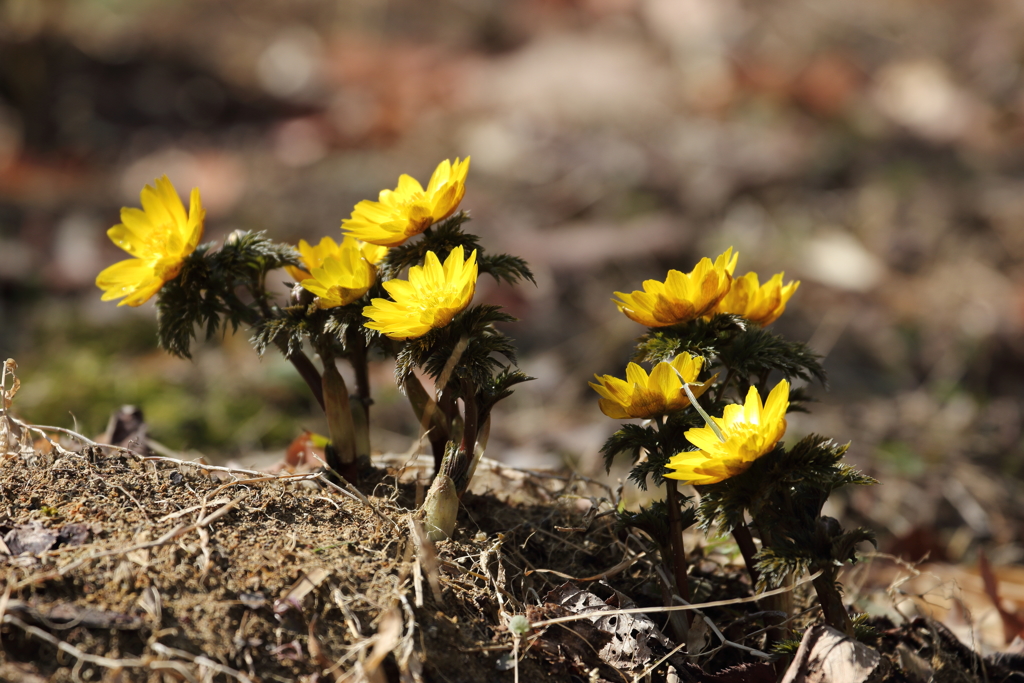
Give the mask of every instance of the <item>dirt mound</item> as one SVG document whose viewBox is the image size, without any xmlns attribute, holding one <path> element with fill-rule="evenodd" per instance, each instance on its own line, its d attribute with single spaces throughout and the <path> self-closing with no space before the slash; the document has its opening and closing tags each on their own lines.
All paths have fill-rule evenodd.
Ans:
<svg viewBox="0 0 1024 683">
<path fill-rule="evenodd" d="M 417 489 L 378 469 L 374 494 L 368 497 L 325 485 L 321 474 L 276 475 L 144 458 L 121 449 L 87 448 L 82 451 L 7 457 L 0 468 L 0 533 L 5 542 L 2 650 L 0 678 L 66 680 L 160 680 L 160 674 L 183 680 L 329 680 L 360 669 L 373 680 L 477 681 L 514 674 L 509 665 L 513 641 L 504 623 L 568 578 L 597 574 L 615 565 L 624 552 L 606 516 L 596 523 L 576 501 L 589 494 L 586 482 L 491 471 L 506 497 L 468 494 L 464 503 L 467 522 L 454 539 L 433 547 L 420 541 L 412 515 Z M 517 663 L 526 680 L 571 680 L 596 668 L 619 679 L 591 650 L 552 644 Z M 570 665 L 552 669 L 554 659 Z M 507 503 L 509 492 L 522 502 Z"/>
<path fill-rule="evenodd" d="M 684 651 L 669 617 L 655 613 L 664 602 L 657 559 L 643 539 L 615 527 L 613 512 L 619 501 L 616 492 L 577 477 L 527 472 L 487 463 L 477 475 L 489 492 L 465 495 L 456 538 L 434 545 L 425 541 L 414 511 L 424 489 L 409 478 L 420 463 L 392 456 L 365 477 L 364 492 L 330 483 L 323 473 L 271 474 L 139 455 L 123 448 L 90 446 L 76 453 L 57 448 L 48 453 L 8 454 L 0 463 L 0 560 L 4 565 L 0 603 L 0 680 L 37 681 L 327 681 L 475 682 L 483 680 L 625 681 L 646 671 L 661 681 L 774 681 L 785 662 L 758 650 L 763 632 L 744 572 L 707 546 L 695 548 L 690 574 L 695 602 L 727 601 L 691 621 Z M 982 660 L 936 623 L 918 618 L 899 627 L 876 620 L 871 653 L 880 680 L 917 680 L 914 673 L 956 669 L 962 680 L 1018 680 L 1004 661 Z M 794 596 L 801 615 L 791 625 L 808 626 L 818 616 L 809 592 L 798 590 Z M 579 616 L 594 610 L 610 611 L 606 617 Z"/>
</svg>

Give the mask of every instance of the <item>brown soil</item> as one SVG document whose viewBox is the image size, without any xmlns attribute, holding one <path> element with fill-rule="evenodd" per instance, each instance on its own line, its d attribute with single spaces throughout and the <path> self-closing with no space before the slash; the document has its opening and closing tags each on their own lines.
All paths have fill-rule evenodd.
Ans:
<svg viewBox="0 0 1024 683">
<path fill-rule="evenodd" d="M 616 564 L 624 555 L 607 516 L 589 525 L 576 495 L 594 495 L 585 482 L 490 471 L 504 496 L 467 494 L 458 537 L 437 545 L 436 555 L 412 533 L 415 488 L 378 469 L 369 506 L 317 483 L 154 461 L 117 449 L 88 448 L 78 453 L 7 457 L 0 469 L 0 531 L 8 540 L 3 581 L 8 619 L 3 630 L 0 678 L 80 680 L 244 679 L 268 681 L 329 680 L 386 656 L 375 680 L 453 681 L 513 680 L 514 670 L 498 670 L 497 661 L 514 647 L 502 615 L 519 614 L 567 577 L 597 574 Z M 587 648 L 553 642 L 536 648 L 518 663 L 521 680 L 624 680 Z M 647 564 L 619 575 L 631 591 Z"/>
<path fill-rule="evenodd" d="M 625 681 L 669 653 L 671 629 L 663 614 L 655 625 L 619 615 L 617 622 L 577 621 L 536 630 L 517 644 L 506 626 L 511 615 L 524 614 L 533 622 L 572 614 L 584 605 L 651 606 L 662 602 L 654 559 L 611 523 L 615 494 L 591 482 L 489 466 L 477 475 L 492 493 L 466 495 L 456 538 L 434 546 L 419 539 L 413 508 L 423 489 L 401 481 L 394 468 L 367 472 L 365 500 L 322 484 L 321 475 L 271 475 L 145 458 L 123 449 L 92 447 L 76 452 L 6 456 L 0 467 L 0 535 L 4 540 L 0 680 L 207 681 L 514 681 L 513 648 L 518 652 L 518 681 Z M 666 680 L 670 664 L 683 681 L 774 681 L 774 669 L 737 649 L 727 648 L 694 664 L 678 653 L 653 670 L 654 680 Z M 740 570 L 708 558 L 696 558 L 690 573 L 698 601 L 747 596 L 750 588 Z M 890 654 L 912 642 L 913 652 L 939 651 L 920 620 L 901 629 L 889 629 L 880 642 Z M 761 625 L 743 616 L 752 610 L 745 604 L 708 613 L 737 642 Z M 909 680 L 893 664 L 889 680 Z M 981 661 L 968 655 L 965 671 Z"/>
</svg>

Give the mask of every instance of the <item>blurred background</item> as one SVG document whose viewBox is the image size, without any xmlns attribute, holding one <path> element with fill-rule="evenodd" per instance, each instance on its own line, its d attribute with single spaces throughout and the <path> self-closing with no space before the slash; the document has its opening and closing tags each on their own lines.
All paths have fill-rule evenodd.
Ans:
<svg viewBox="0 0 1024 683">
<path fill-rule="evenodd" d="M 1016 505 L 1024 475 L 1024 2 L 924 0 L 472 0 L 3 0 L 0 4 L 0 358 L 16 357 L 24 385 L 15 407 L 28 420 L 100 433 L 117 407 L 130 402 L 144 409 L 152 437 L 176 449 L 194 449 L 215 460 L 278 456 L 303 427 L 323 432 L 320 412 L 289 365 L 271 352 L 259 361 L 242 332 L 199 345 L 191 363 L 156 349 L 154 305 L 134 309 L 101 302 L 93 278 L 124 255 L 104 236 L 123 206 L 137 206 L 142 185 L 165 173 L 183 194 L 198 185 L 207 209 L 206 240 L 219 240 L 234 229 L 264 230 L 282 242 L 335 237 L 355 203 L 394 186 L 401 172 L 425 181 L 440 159 L 473 156 L 464 207 L 487 249 L 523 255 L 537 274 L 537 284 L 512 288 L 483 281 L 476 300 L 502 304 L 522 320 L 507 329 L 520 345 L 522 368 L 535 377 L 497 410 L 488 455 L 525 468 L 567 463 L 584 474 L 604 476 L 598 449 L 618 424 L 602 416 L 587 382 L 594 373 L 621 374 L 640 328 L 617 312 L 610 297 L 734 246 L 741 254 L 737 272 L 784 273 L 803 284 L 774 329 L 823 353 L 831 382 L 811 414 L 792 417 L 789 440 L 816 431 L 853 444 L 849 458 L 884 483 L 846 498 L 847 513 L 864 517 L 904 548 L 958 560 L 983 541 L 1004 561 L 1019 559 L 1024 516 Z M 407 452 L 417 429 L 383 362 L 375 367 L 377 448 Z"/>
</svg>

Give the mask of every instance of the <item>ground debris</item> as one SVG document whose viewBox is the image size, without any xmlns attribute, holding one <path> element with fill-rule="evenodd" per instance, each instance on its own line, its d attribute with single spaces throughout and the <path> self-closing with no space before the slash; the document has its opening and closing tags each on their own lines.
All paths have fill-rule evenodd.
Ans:
<svg viewBox="0 0 1024 683">
<path fill-rule="evenodd" d="M 72 603 L 59 603 L 44 607 L 37 604 L 28 603 L 18 600 L 8 600 L 5 612 L 21 615 L 26 622 L 56 630 L 64 630 L 80 626 L 86 628 L 126 630 L 136 630 L 142 627 L 143 619 L 137 615 L 82 607 Z"/>
<path fill-rule="evenodd" d="M 0 555 L 0 670 L 26 680 L 99 680 L 113 675 L 124 681 L 143 681 L 168 675 L 183 680 L 293 681 L 340 680 L 480 681 L 495 676 L 495 660 L 512 642 L 502 625 L 502 609 L 523 611 L 527 590 L 538 596 L 552 587 L 542 573 L 526 578 L 521 567 L 542 565 L 555 571 L 592 573 L 605 562 L 593 540 L 594 562 L 572 563 L 576 550 L 537 540 L 557 525 L 572 526 L 573 510 L 556 504 L 551 490 L 566 486 L 564 478 L 530 482 L 549 502 L 526 505 L 470 493 L 465 502 L 480 520 L 437 547 L 434 561 L 410 529 L 415 490 L 381 473 L 373 485 L 374 496 L 353 496 L 319 484 L 315 474 L 277 475 L 143 456 L 121 448 L 91 444 L 80 453 L 62 449 L 7 458 L 0 470 L 0 531 L 8 549 Z M 569 670 L 551 676 L 542 648 L 536 647 L 517 663 L 525 680 L 573 681 Z M 602 665 L 597 653 L 585 647 L 574 655 L 584 673 Z M 592 536 L 602 544 L 613 543 L 609 527 Z M 515 546 L 503 547 L 501 534 L 510 530 Z"/>
<path fill-rule="evenodd" d="M 599 648 L 599 655 L 603 661 L 613 667 L 632 671 L 644 667 L 652 660 L 653 654 L 648 641 L 653 640 L 668 649 L 673 647 L 651 619 L 644 615 L 616 614 L 606 616 L 595 615 L 589 619 L 599 630 L 609 634 L 608 640 Z M 559 605 L 573 614 L 591 613 L 601 610 L 613 610 L 612 606 L 593 593 L 581 589 L 570 582 L 566 582 L 545 596 L 545 601 Z M 617 606 L 625 610 L 635 605 L 627 601 Z"/>
<path fill-rule="evenodd" d="M 836 629 L 819 623 L 805 632 L 798 651 L 781 683 L 864 683 L 881 680 L 886 664 L 878 651 L 854 640 Z"/>
<path fill-rule="evenodd" d="M 542 680 L 557 683 L 628 680 L 637 674 L 689 683 L 775 680 L 772 663 L 749 661 L 759 625 L 742 607 L 702 610 L 732 642 L 727 648 L 717 630 L 699 654 L 687 653 L 658 629 L 654 611 L 663 604 L 650 547 L 620 534 L 608 515 L 595 517 L 575 503 L 583 496 L 612 510 L 618 502 L 576 477 L 550 475 L 503 479 L 502 495 L 466 493 L 455 537 L 434 545 L 427 542 L 414 520 L 415 484 L 400 483 L 396 470 L 376 469 L 359 495 L 320 484 L 319 473 L 282 475 L 137 455 L 124 449 L 92 444 L 79 453 L 59 448 L 6 458 L 0 468 L 0 529 L 8 551 L 0 554 L 0 679 L 65 681 L 113 678 L 128 682 L 161 679 L 235 681 L 378 681 L 451 682 Z M 981 660 L 940 625 L 916 619 L 899 626 L 879 624 L 879 650 L 898 681 L 916 664 L 920 672 L 960 671 L 974 681 L 983 667 L 992 683 L 1014 681 L 1009 658 Z M 748 584 L 709 580 L 729 567 L 714 571 L 709 560 L 693 565 L 702 601 L 750 601 Z M 508 628 L 509 619 L 521 615 L 533 623 L 561 617 L 570 619 L 515 636 Z M 633 604 L 644 614 L 581 615 L 592 610 L 627 609 Z"/>
</svg>

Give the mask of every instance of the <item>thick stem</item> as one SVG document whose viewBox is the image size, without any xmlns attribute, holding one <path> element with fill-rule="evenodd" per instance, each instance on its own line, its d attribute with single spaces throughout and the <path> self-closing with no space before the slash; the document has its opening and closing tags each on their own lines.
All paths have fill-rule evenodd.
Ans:
<svg viewBox="0 0 1024 683">
<path fill-rule="evenodd" d="M 691 595 L 688 582 L 687 565 L 682 533 L 683 530 L 679 504 L 679 499 L 676 480 L 666 479 L 667 504 L 668 510 L 670 533 L 670 542 L 672 557 L 672 566 L 673 574 L 680 597 L 689 602 Z"/>
<path fill-rule="evenodd" d="M 349 360 L 354 371 L 356 384 L 356 395 L 364 407 L 364 411 L 368 421 L 369 415 L 369 407 L 372 403 L 369 378 L 367 349 L 365 338 L 360 331 L 350 329 L 347 333 L 347 342 L 346 349 L 349 353 Z"/>
<path fill-rule="evenodd" d="M 355 441 L 355 432 L 347 387 L 332 358 L 327 354 L 321 354 L 324 361 L 323 392 L 331 446 L 326 453 L 328 465 L 339 472 L 344 478 L 354 483 L 358 482 L 358 472 Z"/>
<path fill-rule="evenodd" d="M 301 351 L 295 351 L 291 355 L 287 355 L 287 346 L 284 341 L 279 340 L 275 342 L 286 358 L 290 361 L 309 388 L 322 409 L 326 410 L 323 392 L 322 382 L 322 378 L 315 366 L 306 354 Z"/>
<path fill-rule="evenodd" d="M 450 465 L 448 473 L 456 484 L 458 495 L 460 499 L 467 489 L 470 481 L 469 475 L 475 451 L 479 425 L 479 412 L 475 395 L 474 388 L 470 382 L 464 380 L 462 384 L 464 409 L 464 422 L 461 440 Z"/>
<path fill-rule="evenodd" d="M 356 393 L 350 396 L 350 401 L 355 431 L 354 434 L 357 460 L 364 464 L 369 466 L 371 449 L 369 430 L 369 413 L 372 402 L 370 391 L 367 350 L 365 338 L 358 329 L 350 328 L 346 333 L 346 348 L 349 353 L 348 358 L 355 374 L 356 386 Z"/>
<path fill-rule="evenodd" d="M 430 396 L 417 377 L 410 372 L 403 381 L 403 388 L 423 431 L 429 430 L 426 436 L 431 445 L 435 461 L 435 472 L 439 472 L 445 451 L 446 445 L 450 438 L 450 427 L 445 414 Z"/>
<path fill-rule="evenodd" d="M 276 337 L 274 342 L 284 357 L 289 360 L 310 389 L 322 409 L 326 410 L 323 394 L 321 376 L 312 362 L 301 350 L 296 350 L 289 355 L 287 341 Z M 245 322 L 251 326 L 257 325 L 261 319 L 268 320 L 276 317 L 267 302 L 264 290 L 249 288 L 250 293 L 258 303 L 260 310 L 260 314 L 244 305 L 233 293 L 229 294 L 227 303 L 240 312 L 244 311 L 243 318 Z"/>
<path fill-rule="evenodd" d="M 682 533 L 683 529 L 681 515 L 677 480 L 664 478 L 666 489 L 666 502 L 669 525 L 669 545 L 671 552 L 671 570 L 679 596 L 689 602 L 691 595 L 689 588 L 687 573 L 687 566 Z M 663 442 L 666 417 L 661 415 L 655 421 L 659 434 L 659 449 L 664 452 L 668 446 Z M 684 381 L 683 386 L 691 400 L 691 404 L 695 404 L 695 398 Z M 685 623 L 689 626 L 689 618 L 685 615 Z"/>
<path fill-rule="evenodd" d="M 666 502 L 668 510 L 671 562 L 671 569 L 673 577 L 679 596 L 688 602 L 692 600 L 688 581 L 685 551 L 682 534 L 682 524 L 679 506 L 677 483 L 672 479 L 665 479 L 666 489 Z M 681 623 L 672 625 L 675 631 L 689 630 L 689 615 L 685 612 L 681 612 Z M 686 633 L 676 633 L 677 639 L 682 640 L 686 638 Z M 675 601 L 670 601 L 668 605 L 674 605 Z"/>
<path fill-rule="evenodd" d="M 773 644 L 791 638 L 791 629 L 781 624 L 791 615 L 793 608 L 793 595 L 791 590 L 782 593 L 764 598 L 760 601 L 762 608 L 767 611 L 783 612 L 782 616 L 774 617 L 766 617 L 766 624 L 774 627 L 767 630 L 765 648 L 769 648 Z M 772 531 L 763 525 L 757 525 L 763 547 L 772 547 Z M 792 585 L 794 577 L 790 574 L 782 581 L 782 585 L 787 586 Z"/>
<path fill-rule="evenodd" d="M 353 438 L 356 460 L 360 468 L 367 468 L 371 466 L 371 446 L 369 433 L 368 408 L 363 402 L 358 395 L 350 395 L 349 402 L 353 426 Z"/>
<path fill-rule="evenodd" d="M 854 633 L 852 621 L 839 593 L 835 581 L 836 575 L 834 571 L 827 569 L 812 582 L 821 605 L 824 619 L 827 624 L 843 632 L 849 637 L 853 637 Z"/>
<path fill-rule="evenodd" d="M 468 474 L 468 481 L 471 482 L 474 476 L 479 463 L 482 458 L 488 444 L 491 423 L 490 414 L 481 423 L 478 433 L 477 440 Z"/>
<path fill-rule="evenodd" d="M 744 559 L 747 570 L 752 582 L 752 586 L 756 587 L 761 576 L 755 566 L 755 556 L 757 549 L 749 529 L 745 522 L 742 522 L 732 530 L 734 538 Z"/>
</svg>

